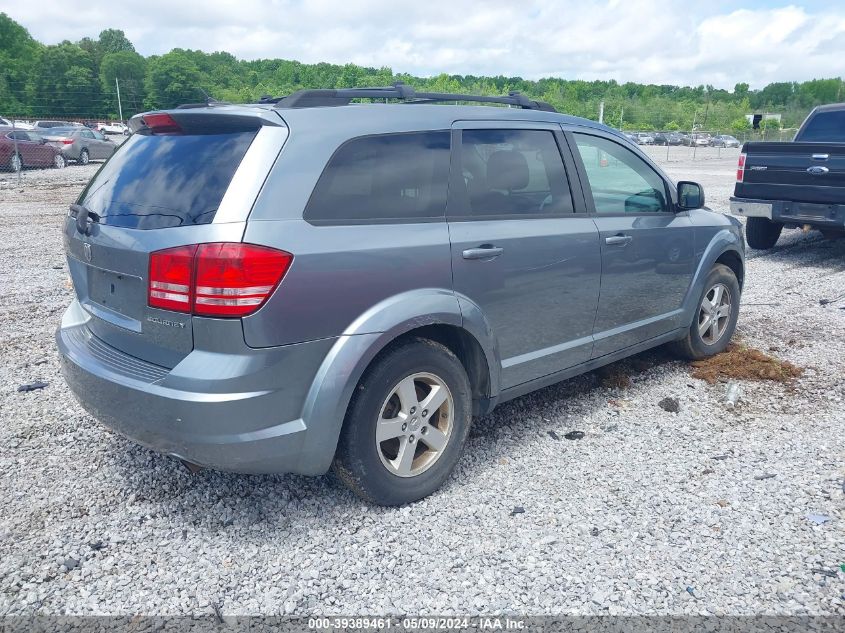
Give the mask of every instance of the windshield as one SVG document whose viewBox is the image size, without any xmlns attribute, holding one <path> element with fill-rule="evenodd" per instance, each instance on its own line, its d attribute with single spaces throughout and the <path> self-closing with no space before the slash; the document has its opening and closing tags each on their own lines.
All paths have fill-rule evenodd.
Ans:
<svg viewBox="0 0 845 633">
<path fill-rule="evenodd" d="M 134 134 L 125 142 L 91 182 L 80 197 L 80 203 L 100 216 L 100 224 L 140 229 L 153 229 L 211 223 L 236 170 L 255 136 L 255 130 L 222 134 L 178 135 L 156 135 Z"/>
<path fill-rule="evenodd" d="M 821 112 L 812 117 L 800 134 L 800 141 L 811 142 L 845 142 L 845 110 L 836 110 L 838 111 Z"/>
</svg>

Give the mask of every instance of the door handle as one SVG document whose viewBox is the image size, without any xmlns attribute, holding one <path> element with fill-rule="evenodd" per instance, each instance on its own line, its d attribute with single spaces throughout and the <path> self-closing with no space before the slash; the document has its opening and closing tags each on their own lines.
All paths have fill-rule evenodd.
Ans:
<svg viewBox="0 0 845 633">
<path fill-rule="evenodd" d="M 483 245 L 480 247 L 467 249 L 463 250 L 462 255 L 463 259 L 472 260 L 492 259 L 502 254 L 504 250 L 502 247 L 495 247 L 491 245 Z"/>
<path fill-rule="evenodd" d="M 624 246 L 628 244 L 633 240 L 632 236 L 619 234 L 614 236 L 608 237 L 604 240 L 607 245 L 615 245 Z"/>
</svg>

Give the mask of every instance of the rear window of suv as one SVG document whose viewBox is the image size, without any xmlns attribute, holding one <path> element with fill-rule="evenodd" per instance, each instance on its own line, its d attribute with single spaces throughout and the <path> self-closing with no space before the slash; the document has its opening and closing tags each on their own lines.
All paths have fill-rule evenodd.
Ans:
<svg viewBox="0 0 845 633">
<path fill-rule="evenodd" d="M 822 112 L 815 115 L 801 132 L 800 137 L 800 141 L 805 142 L 845 142 L 845 110 L 835 110 L 837 111 Z"/>
<path fill-rule="evenodd" d="M 449 176 L 450 134 L 447 130 L 430 132 L 387 134 L 355 138 L 342 145 L 332 156 L 317 183 L 304 213 L 305 220 L 317 224 L 323 224 L 374 221 L 379 222 L 423 221 L 444 217 Z"/>
<path fill-rule="evenodd" d="M 219 134 L 163 135 L 133 134 L 103 167 L 83 192 L 79 202 L 100 216 L 100 224 L 138 229 L 154 229 L 211 223 L 235 172 L 256 135 L 256 130 Z"/>
</svg>

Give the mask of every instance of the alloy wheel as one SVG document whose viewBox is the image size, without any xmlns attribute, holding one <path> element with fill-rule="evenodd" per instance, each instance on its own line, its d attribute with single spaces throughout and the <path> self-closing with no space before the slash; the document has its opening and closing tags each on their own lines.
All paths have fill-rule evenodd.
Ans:
<svg viewBox="0 0 845 633">
<path fill-rule="evenodd" d="M 730 321 L 732 307 L 730 290 L 723 284 L 719 283 L 710 288 L 702 300 L 698 316 L 698 330 L 703 342 L 708 345 L 712 345 L 719 341 L 727 329 Z"/>
<path fill-rule="evenodd" d="M 454 399 L 446 383 L 435 374 L 419 372 L 402 379 L 389 393 L 382 405 L 376 427 L 376 447 L 382 463 L 392 474 L 402 477 L 413 477 L 425 472 L 441 457 L 449 441 L 453 429 Z"/>
</svg>

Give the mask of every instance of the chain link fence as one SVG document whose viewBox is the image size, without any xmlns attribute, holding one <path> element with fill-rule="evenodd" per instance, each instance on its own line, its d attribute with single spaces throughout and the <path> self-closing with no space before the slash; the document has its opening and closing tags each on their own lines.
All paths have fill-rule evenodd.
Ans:
<svg viewBox="0 0 845 633">
<path fill-rule="evenodd" d="M 70 170 L 76 176 L 92 176 L 97 165 L 111 156 L 129 133 L 124 122 L 113 118 L 91 117 L 92 112 L 104 111 L 105 105 L 93 101 L 77 115 L 67 113 L 63 102 L 31 104 L 25 110 L 38 116 L 23 116 L 0 112 L 0 190 L 16 187 L 23 188 L 27 183 L 53 177 L 48 174 L 57 170 Z M 796 129 L 782 129 L 771 126 L 758 130 L 739 131 L 727 129 L 666 130 L 662 133 L 675 135 L 675 140 L 667 144 L 659 139 L 660 132 L 652 130 L 638 130 L 626 121 L 624 132 L 635 142 L 649 147 L 649 153 L 657 162 L 694 161 L 729 158 L 735 160 L 738 153 L 737 147 L 748 141 L 791 141 Z M 121 109 L 115 101 L 113 110 L 128 114 L 135 110 Z M 736 141 L 723 142 L 718 139 L 728 135 Z M 101 97 L 110 101 L 116 100 L 116 94 Z"/>
</svg>

